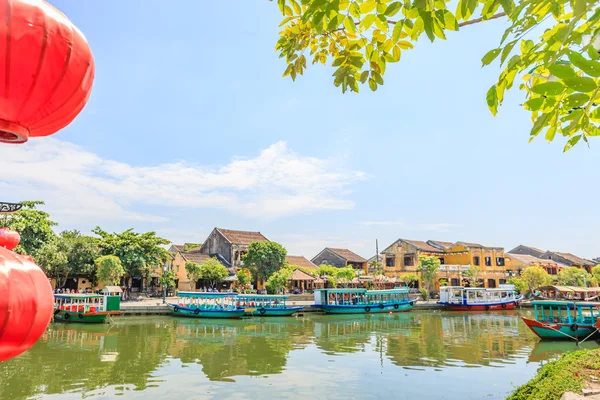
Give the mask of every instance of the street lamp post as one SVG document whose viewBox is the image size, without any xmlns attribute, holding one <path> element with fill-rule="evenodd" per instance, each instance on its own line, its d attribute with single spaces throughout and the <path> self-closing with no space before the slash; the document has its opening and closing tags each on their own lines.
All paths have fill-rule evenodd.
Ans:
<svg viewBox="0 0 600 400">
<path fill-rule="evenodd" d="M 165 282 L 166 282 L 165 277 L 167 269 L 166 263 L 163 267 L 163 304 L 166 304 L 166 294 L 167 290 Z"/>
</svg>

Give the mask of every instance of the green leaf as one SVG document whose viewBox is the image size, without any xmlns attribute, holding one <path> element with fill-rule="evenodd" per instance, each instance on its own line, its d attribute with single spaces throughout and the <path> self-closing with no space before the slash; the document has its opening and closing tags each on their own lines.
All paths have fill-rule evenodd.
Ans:
<svg viewBox="0 0 600 400">
<path fill-rule="evenodd" d="M 564 85 L 560 82 L 545 82 L 532 87 L 531 92 L 546 96 L 554 96 L 560 94 L 564 89 Z"/>
<path fill-rule="evenodd" d="M 382 77 L 378 72 L 374 71 L 372 71 L 371 75 L 373 79 L 377 84 L 382 85 L 383 85 L 384 82 Z"/>
<path fill-rule="evenodd" d="M 401 53 L 400 47 L 398 46 L 394 46 L 392 54 L 393 56 L 394 62 L 396 62 L 400 61 Z"/>
<path fill-rule="evenodd" d="M 397 22 L 393 28 L 392 39 L 395 44 L 400 38 L 403 28 L 403 23 L 401 22 Z"/>
<path fill-rule="evenodd" d="M 366 30 L 370 28 L 375 21 L 376 20 L 376 16 L 373 14 L 368 14 L 370 15 L 366 15 L 361 21 L 359 25 L 360 29 L 362 30 Z"/>
<path fill-rule="evenodd" d="M 528 110 L 532 111 L 536 111 L 540 109 L 544 102 L 545 98 L 543 97 L 537 97 L 532 99 L 531 99 L 526 102 L 523 104 Z"/>
<path fill-rule="evenodd" d="M 502 51 L 501 58 L 501 65 L 503 64 L 505 60 L 508 56 L 514 47 L 517 42 L 516 40 L 511 42 L 510 42 L 506 45 Z"/>
<path fill-rule="evenodd" d="M 488 106 L 488 107 L 494 116 L 497 114 L 498 104 L 498 100 L 496 87 L 494 84 L 488 91 L 486 95 L 486 99 Z"/>
<path fill-rule="evenodd" d="M 291 3 L 293 7 L 295 13 L 299 15 L 300 13 L 301 15 L 301 8 L 297 1 L 295 0 L 290 0 Z"/>
<path fill-rule="evenodd" d="M 593 77 L 600 77 L 600 62 L 585 59 L 582 55 L 578 53 L 573 51 L 569 51 L 568 56 L 569 60 L 576 66 L 581 69 L 585 73 Z"/>
<path fill-rule="evenodd" d="M 355 23 L 351 16 L 347 16 L 344 21 L 344 26 L 348 32 L 349 32 L 352 34 L 356 34 L 357 31 Z"/>
<path fill-rule="evenodd" d="M 349 11 L 350 15 L 358 19 L 359 17 L 360 19 L 360 9 L 357 3 L 353 2 L 349 7 Z"/>
<path fill-rule="evenodd" d="M 369 76 L 369 71 L 363 71 L 360 76 L 360 82 L 364 84 L 367 80 Z"/>
<path fill-rule="evenodd" d="M 556 133 L 557 128 L 556 125 L 552 125 L 546 132 L 545 139 L 550 142 L 553 141 L 554 138 Z"/>
<path fill-rule="evenodd" d="M 579 77 L 575 78 L 564 79 L 565 85 L 572 89 L 585 93 L 591 92 L 597 88 L 596 82 L 592 78 L 584 77 Z"/>
<path fill-rule="evenodd" d="M 576 145 L 582 137 L 582 135 L 578 135 L 571 138 L 566 144 L 563 151 L 565 152 L 569 151 L 572 147 Z"/>
<path fill-rule="evenodd" d="M 590 99 L 589 95 L 588 95 L 584 93 L 576 93 L 567 97 L 564 102 L 564 106 L 568 109 L 572 109 L 576 107 L 580 107 L 588 103 Z"/>
<path fill-rule="evenodd" d="M 449 30 L 458 31 L 459 28 L 457 20 L 453 14 L 449 11 L 448 10 L 444 10 L 444 22 L 445 28 Z"/>
<path fill-rule="evenodd" d="M 589 57 L 593 60 L 598 60 L 596 59 L 600 58 L 600 53 L 591 45 L 587 47 L 587 53 Z"/>
<path fill-rule="evenodd" d="M 403 40 L 402 40 L 398 42 L 398 46 L 402 49 L 406 50 L 407 49 L 411 49 L 414 47 L 413 44 L 407 41 Z"/>
<path fill-rule="evenodd" d="M 432 42 L 435 40 L 435 36 L 433 30 L 433 21 L 430 13 L 426 11 L 419 10 L 419 14 L 422 21 L 423 21 L 425 33 Z"/>
<path fill-rule="evenodd" d="M 570 65 L 564 64 L 555 64 L 551 66 L 550 65 L 549 70 L 552 74 L 561 79 L 577 78 L 577 75 L 574 70 Z"/>
<path fill-rule="evenodd" d="M 551 114 L 541 114 L 536 120 L 531 130 L 530 135 L 533 136 L 537 136 L 542 128 L 548 124 L 550 117 Z"/>
<path fill-rule="evenodd" d="M 484 56 L 481 61 L 482 61 L 482 66 L 488 65 L 489 64 L 500 54 L 501 50 L 502 49 L 498 48 L 492 50 L 487 53 Z"/>
<path fill-rule="evenodd" d="M 377 89 L 377 84 L 373 78 L 370 78 L 368 83 L 370 88 L 372 91 L 376 91 Z"/>
<path fill-rule="evenodd" d="M 386 9 L 384 14 L 387 16 L 394 16 L 401 8 L 401 3 L 399 2 L 393 2 Z"/>
<path fill-rule="evenodd" d="M 360 11 L 362 14 L 366 14 L 369 13 L 374 10 L 377 4 L 375 0 L 367 0 L 360 5 Z"/>
<path fill-rule="evenodd" d="M 389 28 L 387 21 L 387 19 L 382 15 L 377 15 L 377 18 L 375 19 L 375 23 L 378 28 L 383 32 L 387 32 Z"/>
<path fill-rule="evenodd" d="M 512 11 L 514 8 L 514 4 L 513 0 L 499 0 L 500 3 L 505 12 L 510 15 Z"/>
<path fill-rule="evenodd" d="M 589 112 L 589 118 L 596 121 L 600 120 L 600 107 L 596 107 L 590 114 Z"/>
<path fill-rule="evenodd" d="M 584 14 L 586 10 L 587 2 L 586 0 L 574 0 L 573 8 L 575 16 L 580 16 Z"/>
</svg>

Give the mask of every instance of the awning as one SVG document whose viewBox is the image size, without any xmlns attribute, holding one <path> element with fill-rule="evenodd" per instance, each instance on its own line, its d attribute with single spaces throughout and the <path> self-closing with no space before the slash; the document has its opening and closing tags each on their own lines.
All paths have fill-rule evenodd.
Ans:
<svg viewBox="0 0 600 400">
<path fill-rule="evenodd" d="M 105 286 L 101 291 L 101 293 L 122 293 L 122 291 L 121 287 L 117 286 Z"/>
<path fill-rule="evenodd" d="M 299 269 L 295 269 L 290 279 L 292 281 L 313 281 L 316 279 L 303 271 Z"/>
<path fill-rule="evenodd" d="M 237 281 L 238 280 L 237 275 L 231 275 L 227 277 L 224 280 L 224 281 L 229 282 Z"/>
</svg>

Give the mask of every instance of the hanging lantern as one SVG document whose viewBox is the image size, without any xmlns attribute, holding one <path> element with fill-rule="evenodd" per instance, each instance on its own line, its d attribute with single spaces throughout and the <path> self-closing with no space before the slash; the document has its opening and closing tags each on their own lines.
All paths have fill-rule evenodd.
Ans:
<svg viewBox="0 0 600 400">
<path fill-rule="evenodd" d="M 16 356 L 30 348 L 39 338 L 43 333 L 51 320 L 53 309 L 53 296 L 51 287 L 45 274 L 38 266 L 34 264 L 30 257 L 19 255 L 0 246 L 0 293 L 4 294 L 0 298 L 0 362 Z"/>
<path fill-rule="evenodd" d="M 0 94 L 0 142 L 9 143 L 25 143 L 29 137 L 47 136 L 55 133 L 69 124 L 80 112 L 89 98 L 94 76 L 94 62 L 89 45 L 81 32 L 59 11 L 43 0 L 0 0 L 0 41 L 2 48 L 0 63 L 0 76 L 3 82 Z"/>
<path fill-rule="evenodd" d="M 3 247 L 9 250 L 13 250 L 18 245 L 20 241 L 20 237 L 19 233 L 15 231 L 8 228 L 0 228 L 0 247 Z"/>
</svg>

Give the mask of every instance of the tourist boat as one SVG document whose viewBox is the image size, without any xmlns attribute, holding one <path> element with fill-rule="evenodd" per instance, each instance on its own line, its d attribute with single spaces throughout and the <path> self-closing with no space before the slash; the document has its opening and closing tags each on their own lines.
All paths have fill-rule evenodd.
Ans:
<svg viewBox="0 0 600 400">
<path fill-rule="evenodd" d="M 514 285 L 502 285 L 502 287 L 497 289 L 485 288 L 470 288 L 459 286 L 444 286 L 440 287 L 440 299 L 437 304 L 446 306 L 447 309 L 453 311 L 478 311 L 499 310 L 514 309 L 523 298 L 523 296 L 517 294 L 514 290 Z"/>
<path fill-rule="evenodd" d="M 237 293 L 205 292 L 178 292 L 177 303 L 169 303 L 168 306 L 174 315 L 181 316 L 203 318 L 239 318 L 244 315 L 245 310 L 237 308 L 236 304 Z"/>
<path fill-rule="evenodd" d="M 568 340 L 581 341 L 590 338 L 595 338 L 600 337 L 598 329 L 598 319 L 600 303 L 586 302 L 550 301 L 533 301 L 535 319 L 521 317 L 525 324 L 539 337 L 543 340 Z"/>
<path fill-rule="evenodd" d="M 291 296 L 281 295 L 249 295 L 241 294 L 236 297 L 236 307 L 239 309 L 243 309 L 247 314 L 265 316 L 289 316 L 298 311 L 302 310 L 303 306 L 298 306 L 290 307 L 286 305 L 286 300 Z"/>
<path fill-rule="evenodd" d="M 107 319 L 108 315 L 115 315 L 120 313 L 117 311 L 107 311 L 107 296 L 86 294 L 54 294 L 55 300 L 54 320 L 58 321 L 80 323 L 103 323 Z"/>
<path fill-rule="evenodd" d="M 534 300 L 555 300 L 578 301 L 597 301 L 600 294 L 600 288 L 596 287 L 588 287 L 566 286 L 551 285 L 537 288 L 534 292 Z"/>
<path fill-rule="evenodd" d="M 416 299 L 409 299 L 409 289 L 405 287 L 386 290 L 369 290 L 362 288 L 319 289 L 314 290 L 314 296 L 315 302 L 311 307 L 317 308 L 328 314 L 360 314 L 407 311 L 413 308 Z"/>
</svg>

